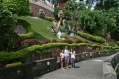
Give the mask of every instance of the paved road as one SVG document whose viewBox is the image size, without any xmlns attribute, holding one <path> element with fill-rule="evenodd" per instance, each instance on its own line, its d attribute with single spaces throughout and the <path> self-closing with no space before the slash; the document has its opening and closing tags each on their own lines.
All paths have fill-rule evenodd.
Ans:
<svg viewBox="0 0 119 79">
<path fill-rule="evenodd" d="M 63 70 L 59 69 L 43 75 L 33 79 L 102 79 L 103 77 L 103 61 L 107 58 L 105 57 L 98 57 L 100 58 L 95 58 L 83 61 L 76 63 L 76 68 L 74 69 L 70 68 L 66 70 Z"/>
</svg>

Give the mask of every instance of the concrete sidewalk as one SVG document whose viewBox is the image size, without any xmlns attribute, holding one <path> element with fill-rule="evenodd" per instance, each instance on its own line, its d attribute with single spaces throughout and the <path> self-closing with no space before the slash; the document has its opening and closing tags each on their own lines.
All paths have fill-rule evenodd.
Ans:
<svg viewBox="0 0 119 79">
<path fill-rule="evenodd" d="M 104 57 L 100 57 L 87 60 L 76 63 L 76 67 L 77 68 L 73 69 L 69 67 L 69 69 L 63 70 L 59 69 L 45 74 L 35 78 L 33 79 L 103 79 L 103 61 L 108 57 L 106 56 Z"/>
</svg>

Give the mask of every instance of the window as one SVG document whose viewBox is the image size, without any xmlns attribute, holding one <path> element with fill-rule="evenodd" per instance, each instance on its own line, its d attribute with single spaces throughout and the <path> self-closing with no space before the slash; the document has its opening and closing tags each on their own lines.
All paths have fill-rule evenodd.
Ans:
<svg viewBox="0 0 119 79">
<path fill-rule="evenodd" d="M 43 8 L 39 8 L 39 13 L 42 12 L 45 14 L 45 12 Z"/>
</svg>

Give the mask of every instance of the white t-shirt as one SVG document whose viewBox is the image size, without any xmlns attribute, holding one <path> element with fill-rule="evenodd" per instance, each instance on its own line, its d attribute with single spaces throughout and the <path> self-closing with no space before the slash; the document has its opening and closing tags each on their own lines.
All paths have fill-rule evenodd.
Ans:
<svg viewBox="0 0 119 79">
<path fill-rule="evenodd" d="M 69 53 L 70 53 L 67 48 L 66 50 L 65 48 L 64 53 L 65 57 L 69 57 Z"/>
<path fill-rule="evenodd" d="M 64 53 L 61 52 L 60 54 L 62 59 L 63 58 L 65 57 Z"/>
<path fill-rule="evenodd" d="M 70 51 L 71 57 L 71 58 L 75 58 L 75 51 L 71 52 Z"/>
</svg>

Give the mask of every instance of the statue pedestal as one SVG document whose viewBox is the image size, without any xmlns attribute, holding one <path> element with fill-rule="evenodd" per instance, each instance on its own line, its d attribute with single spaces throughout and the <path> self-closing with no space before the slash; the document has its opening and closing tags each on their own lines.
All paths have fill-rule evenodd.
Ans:
<svg viewBox="0 0 119 79">
<path fill-rule="evenodd" d="M 58 30 L 57 36 L 60 40 L 61 39 L 61 35 L 66 33 L 59 31 Z"/>
</svg>

